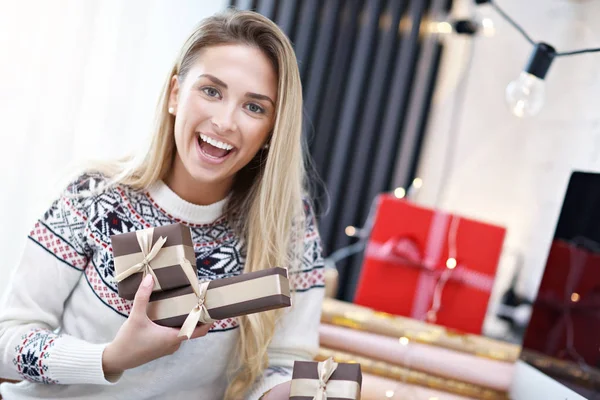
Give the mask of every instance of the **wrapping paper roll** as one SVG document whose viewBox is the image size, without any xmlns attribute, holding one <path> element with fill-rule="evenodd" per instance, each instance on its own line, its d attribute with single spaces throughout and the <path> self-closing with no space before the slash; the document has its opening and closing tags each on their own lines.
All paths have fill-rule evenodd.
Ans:
<svg viewBox="0 0 600 400">
<path fill-rule="evenodd" d="M 416 385 L 432 389 L 477 399 L 490 400 L 507 400 L 508 398 L 505 392 L 485 388 L 472 384 L 435 376 L 422 372 L 408 369 L 408 368 L 397 366 L 381 361 L 376 361 L 369 358 L 339 351 L 329 349 L 321 347 L 315 360 L 322 361 L 332 356 L 336 362 L 347 363 L 360 363 L 363 373 L 370 374 L 399 381 L 403 383 Z"/>
<path fill-rule="evenodd" d="M 513 371 L 513 364 L 479 357 L 455 351 L 429 345 L 413 342 L 406 338 L 400 339 L 325 324 L 321 324 L 319 329 L 321 346 L 374 359 L 443 377 L 461 381 L 500 391 L 508 391 L 511 383 Z"/>
<path fill-rule="evenodd" d="M 441 326 L 426 323 L 408 318 L 375 311 L 369 308 L 334 299 L 326 298 L 323 304 L 321 322 L 369 332 L 396 338 L 405 337 L 409 340 L 454 350 L 500 361 L 514 362 L 518 359 L 521 348 L 515 345 L 471 334 L 464 334 L 449 330 Z"/>
<path fill-rule="evenodd" d="M 370 374 L 363 374 L 363 384 L 361 394 L 361 400 L 380 400 L 384 399 L 393 400 L 428 400 L 432 399 L 445 400 L 475 400 L 474 398 L 456 395 L 441 391 L 404 383 Z"/>
</svg>

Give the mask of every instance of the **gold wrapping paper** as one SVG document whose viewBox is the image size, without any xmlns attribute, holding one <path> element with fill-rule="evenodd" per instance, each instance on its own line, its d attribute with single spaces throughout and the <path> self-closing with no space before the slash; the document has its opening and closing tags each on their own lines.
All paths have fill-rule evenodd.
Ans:
<svg viewBox="0 0 600 400">
<path fill-rule="evenodd" d="M 480 387 L 476 385 L 439 377 L 402 367 L 396 366 L 383 362 L 374 360 L 364 357 L 358 356 L 321 347 L 315 360 L 322 361 L 332 357 L 337 363 L 359 363 L 363 372 L 399 381 L 404 383 L 417 385 L 463 396 L 486 400 L 508 400 L 507 394 L 502 392 Z"/>
<path fill-rule="evenodd" d="M 475 335 L 458 333 L 440 326 L 426 323 L 408 318 L 375 311 L 369 308 L 334 299 L 327 298 L 323 301 L 321 322 L 369 332 L 396 338 L 404 337 L 417 342 L 446 348 L 500 361 L 515 362 L 518 358 L 521 350 L 520 346 L 507 343 Z"/>
<path fill-rule="evenodd" d="M 400 339 L 333 325 L 321 323 L 319 329 L 320 345 L 325 348 L 357 355 L 424 372 L 428 374 L 469 383 L 494 390 L 501 391 L 508 391 L 511 385 L 515 364 L 481 357 L 436 346 L 411 341 L 404 337 Z"/>
<path fill-rule="evenodd" d="M 476 400 L 476 399 L 429 388 L 417 385 L 408 384 L 395 380 L 365 373 L 363 375 L 363 383 L 361 393 L 361 400 L 429 400 L 433 399 L 442 400 Z"/>
</svg>

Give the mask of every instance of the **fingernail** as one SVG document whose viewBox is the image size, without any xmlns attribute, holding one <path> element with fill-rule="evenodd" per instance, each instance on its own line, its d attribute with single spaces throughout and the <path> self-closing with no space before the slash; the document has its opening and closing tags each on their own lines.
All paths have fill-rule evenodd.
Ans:
<svg viewBox="0 0 600 400">
<path fill-rule="evenodd" d="M 145 276 L 142 283 L 144 287 L 149 287 L 153 285 L 153 279 L 152 275 L 149 274 Z"/>
</svg>

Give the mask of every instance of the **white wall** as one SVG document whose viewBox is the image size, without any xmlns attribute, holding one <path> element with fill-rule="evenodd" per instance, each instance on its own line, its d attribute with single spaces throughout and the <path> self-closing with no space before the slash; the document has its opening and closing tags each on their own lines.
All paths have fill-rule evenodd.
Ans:
<svg viewBox="0 0 600 400">
<path fill-rule="evenodd" d="M 9 274 L 17 264 L 26 237 L 34 220 L 49 204 L 56 190 L 55 183 L 64 175 L 72 161 L 115 156 L 133 150 L 138 142 L 147 140 L 159 91 L 180 46 L 193 28 L 201 19 L 222 9 L 229 3 L 225 0 L 51 0 L 0 0 L 0 171 L 2 182 L 0 193 L 0 293 L 4 290 Z"/>
<path fill-rule="evenodd" d="M 444 157 L 449 146 L 449 119 L 454 103 L 454 88 L 469 56 L 469 39 L 448 37 L 440 84 L 419 171 L 425 183 L 416 200 L 420 203 L 434 206 L 439 195 L 438 207 L 505 226 L 509 230 L 493 297 L 493 304 L 508 285 L 516 255 L 520 253 L 524 256 L 526 272 L 518 286 L 522 293 L 532 296 L 536 294 L 569 176 L 572 169 L 600 170 L 600 53 L 556 59 L 547 76 L 546 104 L 540 114 L 532 119 L 520 120 L 510 114 L 504 102 L 504 91 L 507 83 L 514 79 L 525 65 L 532 47 L 488 6 L 481 6 L 475 10 L 482 16 L 492 18 L 497 32 L 492 38 L 479 37 L 475 40 L 464 105 L 459 121 L 454 165 L 445 183 L 445 191 L 440 193 Z M 600 47 L 600 1 L 538 0 L 497 0 L 498 4 L 525 28 L 534 39 L 550 43 L 560 51 L 589 47 Z M 470 0 L 460 0 L 456 10 L 460 16 L 474 10 Z M 494 328 L 488 324 L 488 332 Z"/>
</svg>

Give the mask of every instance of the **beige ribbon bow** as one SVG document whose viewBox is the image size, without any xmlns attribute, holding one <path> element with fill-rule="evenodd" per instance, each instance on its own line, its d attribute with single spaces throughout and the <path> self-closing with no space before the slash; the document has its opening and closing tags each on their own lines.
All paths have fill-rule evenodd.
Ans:
<svg viewBox="0 0 600 400">
<path fill-rule="evenodd" d="M 203 281 L 196 283 L 191 283 L 198 300 L 196 305 L 188 315 L 181 328 L 178 337 L 186 336 L 189 340 L 193 332 L 199 322 L 205 324 L 214 322 L 215 320 L 211 318 L 209 313 L 206 307 L 205 300 L 210 281 Z"/>
<path fill-rule="evenodd" d="M 331 357 L 320 364 L 319 375 L 319 388 L 316 395 L 313 398 L 313 400 L 327 400 L 327 384 L 330 378 L 336 369 L 337 369 L 338 363 L 334 362 L 334 359 Z"/>
<path fill-rule="evenodd" d="M 151 267 L 150 263 L 156 256 L 166 242 L 167 238 L 160 237 L 152 247 L 153 229 L 144 230 L 136 231 L 136 237 L 142 253 L 144 257 L 142 261 L 134 265 L 116 276 L 117 282 L 120 282 L 136 273 L 142 272 L 144 277 L 148 274 L 153 275 L 154 285 L 153 290 L 160 290 L 161 288 L 155 273 Z"/>
</svg>

